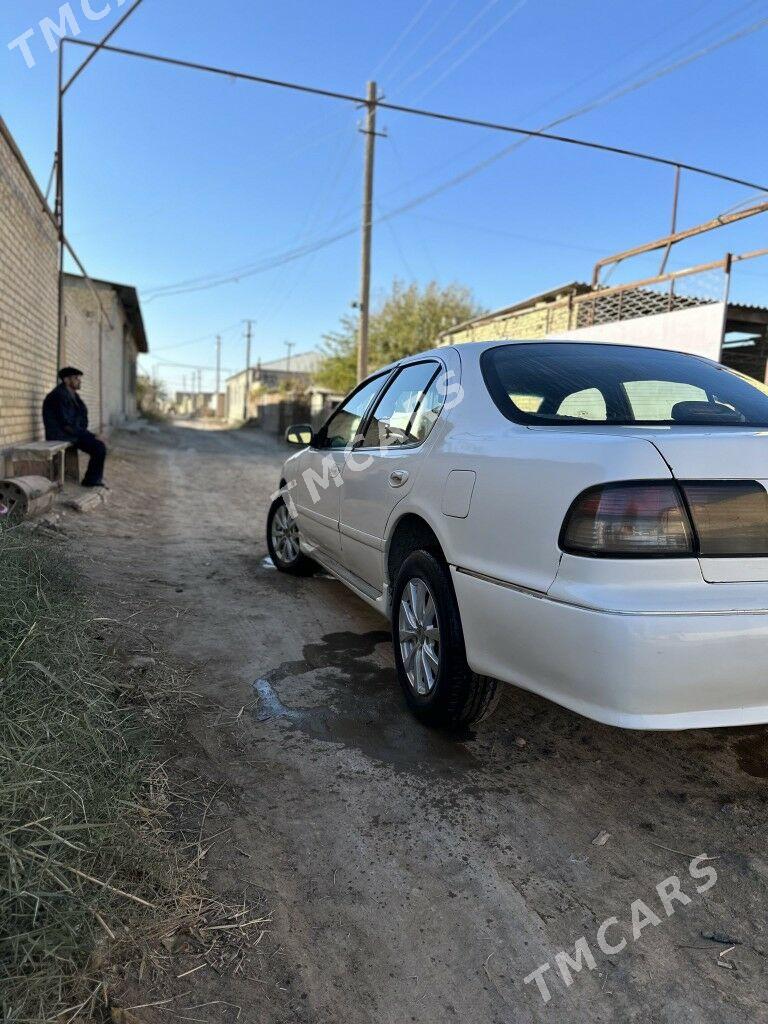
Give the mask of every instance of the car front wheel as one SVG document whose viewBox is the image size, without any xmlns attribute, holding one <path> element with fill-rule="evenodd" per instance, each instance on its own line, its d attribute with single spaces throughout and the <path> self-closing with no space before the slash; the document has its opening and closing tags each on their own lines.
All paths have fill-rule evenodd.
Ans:
<svg viewBox="0 0 768 1024">
<path fill-rule="evenodd" d="M 301 552 L 299 528 L 296 519 L 292 517 L 282 497 L 278 497 L 272 502 L 267 519 L 267 543 L 270 556 L 277 569 L 285 573 L 302 576 L 311 575 L 317 567 L 313 561 Z"/>
<path fill-rule="evenodd" d="M 413 553 L 404 561 L 397 575 L 393 592 L 392 617 L 393 647 L 398 678 L 411 711 L 424 723 L 457 730 L 480 721 L 491 713 L 498 702 L 500 683 L 472 672 L 467 662 L 459 611 L 447 568 L 429 552 L 421 550 Z"/>
</svg>

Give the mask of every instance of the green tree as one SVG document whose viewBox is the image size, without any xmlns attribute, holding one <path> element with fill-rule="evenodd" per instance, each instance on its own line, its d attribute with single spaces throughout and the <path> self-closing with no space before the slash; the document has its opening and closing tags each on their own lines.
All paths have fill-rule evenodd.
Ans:
<svg viewBox="0 0 768 1024">
<path fill-rule="evenodd" d="M 167 401 L 167 392 L 163 385 L 155 382 L 147 375 L 141 374 L 137 377 L 136 386 L 136 395 L 138 408 L 141 413 L 149 417 L 158 415 Z"/>
<path fill-rule="evenodd" d="M 417 353 L 435 345 L 440 332 L 484 312 L 468 288 L 454 284 L 442 286 L 433 281 L 422 288 L 414 283 L 407 286 L 396 278 L 390 292 L 371 314 L 369 337 L 369 369 L 373 370 L 403 357 Z M 348 392 L 356 383 L 358 317 L 344 315 L 337 330 L 324 335 L 323 359 L 314 381 L 319 385 L 340 394 Z"/>
</svg>

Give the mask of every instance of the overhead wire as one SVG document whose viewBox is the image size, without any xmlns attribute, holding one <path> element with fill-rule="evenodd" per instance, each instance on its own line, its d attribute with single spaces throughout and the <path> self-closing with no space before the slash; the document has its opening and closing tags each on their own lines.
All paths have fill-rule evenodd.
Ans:
<svg viewBox="0 0 768 1024">
<path fill-rule="evenodd" d="M 157 353 L 162 353 L 180 348 L 187 347 L 210 340 L 215 340 L 218 336 L 222 336 L 241 326 L 240 321 L 237 323 L 210 333 L 195 339 L 177 343 L 159 348 L 153 347 L 152 351 L 153 355 Z"/>
<path fill-rule="evenodd" d="M 452 123 L 556 142 L 674 167 L 763 191 L 764 186 L 679 160 L 660 156 L 624 147 L 615 146 L 479 118 L 448 113 L 380 100 L 377 104 L 379 108 L 447 123 Z M 368 104 L 365 97 L 266 77 L 125 48 L 106 46 L 105 50 L 154 62 L 231 77 L 314 95 L 320 95 L 353 103 L 359 106 Z M 85 46 L 97 45 L 83 40 L 71 39 L 73 43 Z M 752 30 L 763 27 L 768 19 L 762 19 Z"/>
<path fill-rule="evenodd" d="M 519 0 L 498 21 L 455 60 L 431 83 L 417 95 L 416 100 L 420 100 L 440 84 L 480 49 L 517 14 L 527 4 L 528 0 Z"/>
<path fill-rule="evenodd" d="M 371 76 L 374 80 L 380 74 L 395 54 L 405 40 L 412 32 L 422 19 L 434 1 L 435 0 L 426 0 L 396 39 L 394 43 L 381 59 L 374 69 Z"/>
<path fill-rule="evenodd" d="M 494 7 L 498 4 L 501 0 L 489 0 L 480 10 L 475 13 L 458 33 L 420 68 L 408 76 L 400 83 L 399 88 L 403 89 L 424 74 L 445 56 L 468 35 L 477 23 Z"/>
<path fill-rule="evenodd" d="M 320 221 L 323 205 L 329 203 L 347 167 L 355 145 L 354 135 L 350 140 L 348 147 L 340 151 L 341 157 L 334 173 L 326 188 L 318 190 L 314 203 L 306 222 L 304 231 L 300 235 L 298 240 L 306 242 L 311 232 Z M 262 313 L 258 319 L 262 327 L 269 324 L 283 309 L 294 293 L 300 281 L 309 273 L 315 254 L 310 252 L 309 258 L 303 269 L 299 268 L 282 295 L 272 307 Z M 333 223 L 338 219 L 342 204 L 347 196 L 343 195 L 335 214 L 330 219 L 329 223 Z"/>
<path fill-rule="evenodd" d="M 524 139 L 543 138 L 639 158 L 670 166 L 675 166 L 763 191 L 763 187 L 728 175 L 665 158 L 562 136 L 555 136 L 544 130 L 531 130 L 410 107 L 383 101 L 380 106 L 394 111 L 416 114 L 453 122 L 480 126 L 522 135 Z M 604 95 L 555 121 L 552 125 L 559 124 L 584 112 L 605 104 L 687 64 L 764 27 L 768 19 L 760 20 L 662 69 L 623 88 Z M 270 264 L 261 263 L 241 268 L 227 275 L 209 275 L 147 290 L 148 297 L 162 297 L 215 287 L 270 268 Z M 376 219 L 385 220 L 410 210 L 477 173 L 522 144 L 518 141 L 447 181 Z M 271 266 L 279 266 L 314 252 L 354 233 L 357 228 L 350 228 L 297 249 L 282 253 L 271 262 Z M 286 87 L 362 102 L 362 98 L 290 83 L 272 82 L 257 76 L 244 75 L 249 79 L 268 82 Z M 113 47 L 104 47 L 112 51 L 159 61 L 223 73 L 223 69 L 216 69 Z"/>
</svg>

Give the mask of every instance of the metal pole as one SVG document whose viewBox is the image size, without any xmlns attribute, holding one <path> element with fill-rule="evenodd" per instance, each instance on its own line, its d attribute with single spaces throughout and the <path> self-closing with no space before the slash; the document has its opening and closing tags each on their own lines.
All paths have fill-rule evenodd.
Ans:
<svg viewBox="0 0 768 1024">
<path fill-rule="evenodd" d="M 97 45 L 96 44 L 86 59 L 74 73 L 64 87 L 64 92 L 68 89 L 96 56 L 100 50 L 104 48 L 108 42 L 116 33 L 141 4 L 144 0 L 136 0 L 133 5 L 116 23 Z"/>
<path fill-rule="evenodd" d="M 287 355 L 286 372 L 289 373 L 291 372 L 291 360 L 292 350 L 295 346 L 295 343 L 287 342 L 287 340 L 284 344 L 287 349 Z"/>
<path fill-rule="evenodd" d="M 248 399 L 250 379 L 251 348 L 252 338 L 252 320 L 246 320 L 246 353 L 245 374 L 243 404 L 243 421 L 247 423 L 248 415 Z"/>
<path fill-rule="evenodd" d="M 723 295 L 723 316 L 718 361 L 722 362 L 722 359 L 725 337 L 727 331 L 728 315 L 733 257 L 732 253 L 727 253 L 724 260 L 724 273 L 725 279 Z"/>
<path fill-rule="evenodd" d="M 59 249 L 58 302 L 57 359 L 56 375 L 63 364 L 65 344 L 64 337 L 64 271 L 65 249 L 64 218 L 64 103 L 63 76 L 64 40 L 62 40 L 58 54 L 58 91 L 57 124 L 56 184 L 55 214 L 59 235 Z"/>
<path fill-rule="evenodd" d="M 674 236 L 676 232 L 679 194 L 680 178 L 681 170 L 678 165 L 675 170 L 672 211 L 671 217 L 670 236 Z M 664 252 L 659 271 L 660 276 L 664 274 L 673 243 L 671 237 Z M 669 282 L 667 309 L 671 312 L 673 307 L 674 299 L 674 277 Z"/>
<path fill-rule="evenodd" d="M 366 136 L 363 205 L 362 210 L 362 240 L 360 298 L 359 302 L 360 314 L 357 362 L 357 377 L 359 382 L 368 375 L 371 262 L 373 191 L 376 125 L 377 88 L 375 82 L 369 82 L 367 86 L 366 109 L 366 122 L 364 132 Z"/>
<path fill-rule="evenodd" d="M 100 433 L 103 433 L 105 425 L 104 414 L 104 398 L 103 375 L 103 317 L 99 314 L 99 331 L 98 354 L 99 388 L 99 413 Z"/>
<path fill-rule="evenodd" d="M 221 353 L 221 336 L 217 336 L 216 341 L 216 386 L 217 406 L 218 404 L 218 396 L 220 392 Z"/>
</svg>

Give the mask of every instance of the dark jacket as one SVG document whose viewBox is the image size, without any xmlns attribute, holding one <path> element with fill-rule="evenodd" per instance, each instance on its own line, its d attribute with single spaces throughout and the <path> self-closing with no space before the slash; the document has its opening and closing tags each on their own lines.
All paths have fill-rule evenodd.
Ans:
<svg viewBox="0 0 768 1024">
<path fill-rule="evenodd" d="M 43 404 L 43 419 L 47 441 L 75 441 L 88 433 L 88 414 L 86 406 L 79 397 L 62 383 L 47 395 Z"/>
</svg>

